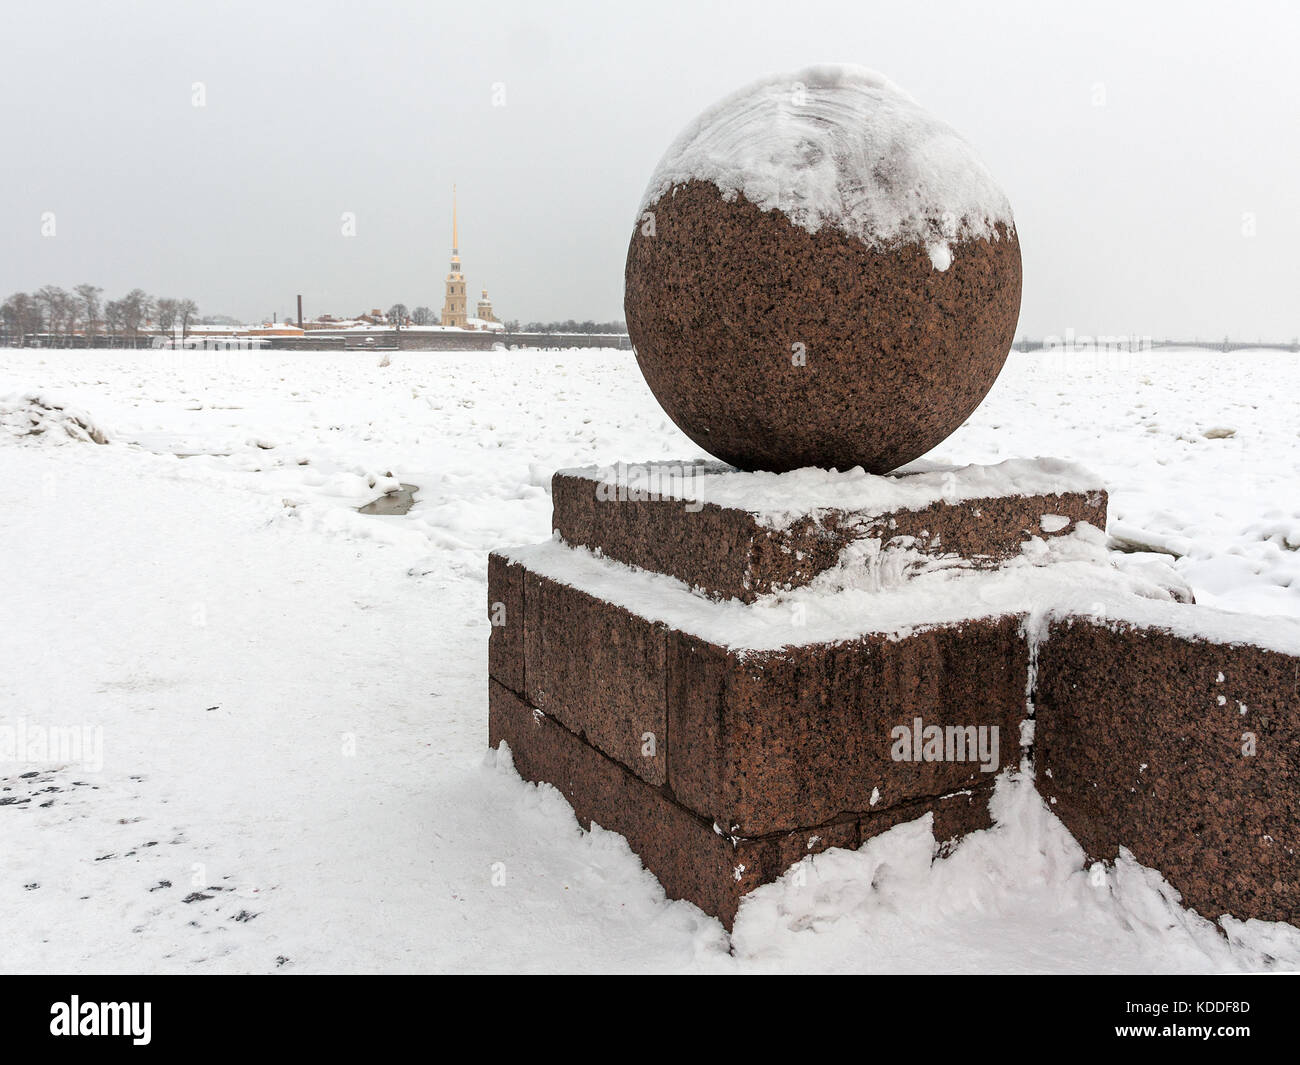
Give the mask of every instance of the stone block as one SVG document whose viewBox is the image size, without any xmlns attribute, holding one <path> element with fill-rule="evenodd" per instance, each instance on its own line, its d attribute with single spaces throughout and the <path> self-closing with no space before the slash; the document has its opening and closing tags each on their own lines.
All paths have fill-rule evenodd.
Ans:
<svg viewBox="0 0 1300 1065">
<path fill-rule="evenodd" d="M 726 478 L 728 473 L 692 474 L 707 467 L 681 463 L 638 467 L 646 484 L 668 488 L 648 493 L 600 479 L 601 470 L 560 471 L 553 477 L 553 528 L 567 543 L 588 548 L 614 560 L 678 578 L 712 598 L 733 598 L 750 603 L 762 594 L 802 587 L 836 564 L 845 546 L 869 538 L 885 547 L 904 544 L 921 556 L 955 558 L 974 567 L 990 567 L 1016 555 L 1030 537 L 1048 538 L 1071 533 L 1080 521 L 1106 530 L 1108 496 L 1100 489 L 945 501 L 919 492 L 921 506 L 887 510 L 822 508 L 775 528 L 754 511 L 686 497 L 703 477 Z M 904 487 L 922 475 L 902 474 L 887 479 Z M 978 475 L 984 468 L 975 467 L 954 473 L 954 478 Z M 688 471 L 678 479 L 658 470 Z"/>
<path fill-rule="evenodd" d="M 666 627 L 583 591 L 524 570 L 524 692 L 530 704 L 547 712 L 563 725 L 652 784 L 665 782 L 667 722 L 665 692 Z"/>
<path fill-rule="evenodd" d="M 937 856 L 946 857 L 970 833 L 991 828 L 994 823 L 989 806 L 993 790 L 991 783 L 978 786 L 942 797 L 933 804 L 934 821 L 933 828 Z"/>
<path fill-rule="evenodd" d="M 1144 865 L 1159 870 L 1183 896 L 1184 904 L 1213 919 L 1227 912 L 1239 918 L 1300 922 L 1300 658 L 1253 646 L 1216 642 L 1128 624 L 1075 618 L 1054 623 L 1038 653 L 1034 757 L 1038 786 L 1053 810 L 1093 859 L 1113 859 L 1123 845 Z"/>
<path fill-rule="evenodd" d="M 488 604 L 490 627 L 488 650 L 488 675 L 516 693 L 524 693 L 524 644 L 523 567 L 494 552 L 488 556 Z"/>
<path fill-rule="evenodd" d="M 622 835 L 649 871 L 656 876 L 668 897 L 690 901 L 731 929 L 743 896 L 757 887 L 775 880 L 801 859 L 833 847 L 856 848 L 860 842 L 925 814 L 933 806 L 938 812 L 948 799 L 918 801 L 862 817 L 849 816 L 824 825 L 775 833 L 758 839 L 727 836 L 714 823 L 679 805 L 665 788 L 653 786 L 601 753 L 547 714 L 532 707 L 498 682 L 489 680 L 489 743 L 495 748 L 504 740 L 509 746 L 516 769 L 528 781 L 551 783 L 567 798 L 584 829 L 596 824 Z M 965 796 L 955 797 L 963 808 L 971 804 Z"/>
<path fill-rule="evenodd" d="M 741 835 L 758 835 L 794 826 L 823 823 L 849 811 L 870 811 L 977 786 L 1019 759 L 1019 726 L 1024 717 L 1028 654 L 1017 617 L 1002 617 L 916 631 L 897 640 L 878 635 L 838 644 L 819 644 L 740 654 L 674 630 L 668 639 L 668 783 L 678 800 Z"/>
<path fill-rule="evenodd" d="M 846 826 L 789 833 L 767 840 L 735 839 L 722 834 L 711 822 L 679 806 L 665 791 L 650 784 L 593 748 L 550 716 L 530 706 L 495 681 L 489 681 L 489 742 L 494 748 L 503 740 L 509 745 L 516 769 L 527 780 L 553 784 L 573 806 L 578 821 L 588 829 L 593 822 L 622 835 L 671 897 L 689 900 L 731 929 L 741 897 L 763 883 L 776 879 L 792 861 L 835 845 L 856 845 L 856 820 Z"/>
</svg>

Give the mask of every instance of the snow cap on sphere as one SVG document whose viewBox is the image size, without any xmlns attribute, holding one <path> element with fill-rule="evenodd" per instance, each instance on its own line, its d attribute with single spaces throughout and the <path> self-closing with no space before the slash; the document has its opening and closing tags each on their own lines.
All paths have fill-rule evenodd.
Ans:
<svg viewBox="0 0 1300 1065">
<path fill-rule="evenodd" d="M 705 111 L 675 140 L 655 170 L 638 211 L 639 216 L 675 188 L 693 180 L 712 182 L 728 201 L 740 194 L 763 210 L 780 210 L 796 225 L 812 233 L 830 225 L 878 250 L 912 242 L 924 244 L 936 269 L 945 270 L 951 262 L 953 244 L 977 238 L 998 239 L 997 225 L 1015 228 L 1009 202 L 969 143 L 882 74 L 854 65 L 818 65 L 795 72 L 769 75 L 735 92 Z"/>
</svg>

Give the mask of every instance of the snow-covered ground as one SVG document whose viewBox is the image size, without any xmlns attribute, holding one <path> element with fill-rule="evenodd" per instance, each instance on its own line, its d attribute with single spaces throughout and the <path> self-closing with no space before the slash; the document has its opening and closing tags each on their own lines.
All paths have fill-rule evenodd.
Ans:
<svg viewBox="0 0 1300 1065">
<path fill-rule="evenodd" d="M 541 540 L 549 534 L 549 475 L 558 467 L 701 455 L 662 415 L 627 352 L 393 353 L 389 367 L 361 354 L 0 351 L 0 742 L 75 727 L 84 748 L 41 766 L 0 760 L 0 896 L 7 915 L 0 970 L 349 971 L 353 970 L 1022 971 L 1226 970 L 1300 966 L 1300 930 L 1227 922 L 1227 934 L 1177 906 L 1158 877 L 1129 862 L 1090 876 L 1074 843 L 1023 780 L 1001 782 L 998 824 L 931 866 L 928 820 L 902 826 L 856 853 L 833 851 L 747 899 L 732 937 L 688 903 L 670 902 L 617 835 L 581 832 L 556 791 L 521 783 L 505 756 L 486 752 L 486 555 L 491 548 Z M 1300 357 L 1262 353 L 1165 352 L 1116 355 L 1014 355 L 984 406 L 929 459 L 963 464 L 1051 454 L 1090 466 L 1110 484 L 1112 530 L 1169 548 L 1200 601 L 1232 610 L 1300 617 Z M 401 482 L 419 485 L 416 506 L 404 517 L 361 516 L 352 509 Z M 71 407 L 111 441 L 92 443 Z M 47 431 L 18 438 L 36 409 Z"/>
</svg>

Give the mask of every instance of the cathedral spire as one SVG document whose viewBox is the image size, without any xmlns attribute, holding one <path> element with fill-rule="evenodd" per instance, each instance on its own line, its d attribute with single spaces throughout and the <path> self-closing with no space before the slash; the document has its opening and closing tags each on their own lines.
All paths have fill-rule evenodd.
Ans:
<svg viewBox="0 0 1300 1065">
<path fill-rule="evenodd" d="M 441 324 L 445 326 L 465 328 L 467 324 L 467 302 L 465 280 L 462 273 L 458 249 L 458 228 L 456 186 L 453 184 L 453 246 L 449 272 L 445 284 L 446 291 Z"/>
</svg>

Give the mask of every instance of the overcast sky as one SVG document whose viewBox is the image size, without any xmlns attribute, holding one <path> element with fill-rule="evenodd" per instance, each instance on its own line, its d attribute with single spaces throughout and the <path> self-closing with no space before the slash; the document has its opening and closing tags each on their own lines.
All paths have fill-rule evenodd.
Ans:
<svg viewBox="0 0 1300 1065">
<path fill-rule="evenodd" d="M 302 291 L 308 313 L 348 314 L 398 301 L 440 309 L 450 243 L 451 184 L 460 186 L 460 250 L 471 293 L 486 284 L 503 319 L 622 318 L 622 266 L 639 197 L 657 160 L 678 131 L 707 104 L 760 75 L 829 60 L 880 69 L 972 141 L 1010 197 L 1021 236 L 1026 274 L 1020 335 L 1079 333 L 1294 338 L 1300 328 L 1300 3 L 987 3 L 752 2 L 434 3 L 24 2 L 4 0 L 0 24 L 0 293 L 94 280 L 115 297 L 130 287 L 198 300 L 201 311 L 253 319 L 289 311 Z M 42 213 L 54 212 L 55 236 L 42 236 Z M 342 236 L 344 211 L 355 214 L 355 237 Z M 200 81 L 206 106 L 193 106 Z"/>
</svg>

